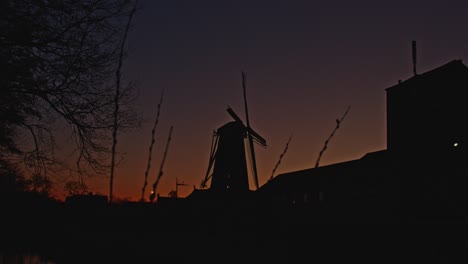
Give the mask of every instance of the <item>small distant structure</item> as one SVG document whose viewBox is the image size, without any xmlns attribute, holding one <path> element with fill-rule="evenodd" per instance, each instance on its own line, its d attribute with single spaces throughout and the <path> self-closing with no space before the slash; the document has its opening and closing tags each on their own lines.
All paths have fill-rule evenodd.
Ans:
<svg viewBox="0 0 468 264">
<path fill-rule="evenodd" d="M 180 183 L 176 177 L 176 183 L 175 190 L 170 191 L 168 195 L 169 196 L 161 196 L 158 192 L 157 196 L 157 200 L 156 201 L 159 206 L 164 205 L 162 206 L 173 205 L 182 203 L 184 202 L 181 201 L 185 199 L 181 197 L 180 198 L 178 192 L 179 186 L 190 186 L 182 181 Z"/>
</svg>

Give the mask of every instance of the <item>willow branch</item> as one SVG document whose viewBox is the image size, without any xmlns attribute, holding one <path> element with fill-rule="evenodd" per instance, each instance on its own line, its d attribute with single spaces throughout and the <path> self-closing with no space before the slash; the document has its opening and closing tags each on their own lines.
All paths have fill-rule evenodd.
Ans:
<svg viewBox="0 0 468 264">
<path fill-rule="evenodd" d="M 319 163 L 322 156 L 326 149 L 327 149 L 328 145 L 329 142 L 336 132 L 339 129 L 340 125 L 348 113 L 350 108 L 350 106 L 348 106 L 348 107 L 343 115 L 340 119 L 336 119 L 336 125 L 332 132 L 329 136 L 325 142 L 324 146 L 320 152 L 317 160 L 315 166 L 315 168 L 319 167 Z"/>
<path fill-rule="evenodd" d="M 152 157 L 152 152 L 155 141 L 155 133 L 159 120 L 161 106 L 163 102 L 164 93 L 164 89 L 163 89 L 161 94 L 160 101 L 157 107 L 157 113 L 156 117 L 151 133 L 151 141 L 149 149 L 148 161 L 147 166 L 144 177 L 144 183 L 142 189 L 141 197 L 141 201 L 144 201 L 144 195 L 148 182 L 148 174 L 150 169 Z"/>
<path fill-rule="evenodd" d="M 291 135 L 288 140 L 285 146 L 285 148 L 279 158 L 279 159 L 272 172 L 272 174 L 270 178 L 270 180 L 272 180 L 277 169 L 279 165 L 280 164 L 283 157 L 287 151 L 288 150 L 288 146 L 292 138 L 292 135 Z"/>
</svg>

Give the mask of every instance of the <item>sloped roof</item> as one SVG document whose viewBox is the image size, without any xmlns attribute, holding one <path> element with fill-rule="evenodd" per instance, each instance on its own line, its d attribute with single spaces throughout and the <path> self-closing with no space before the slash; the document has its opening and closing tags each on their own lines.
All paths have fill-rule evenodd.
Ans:
<svg viewBox="0 0 468 264">
<path fill-rule="evenodd" d="M 468 80 L 468 69 L 463 63 L 461 59 L 455 59 L 443 65 L 426 72 L 419 74 L 415 75 L 408 79 L 385 89 L 386 91 L 391 90 L 395 90 L 404 89 L 405 87 L 418 86 L 423 83 L 434 82 L 446 81 L 447 80 L 463 78 Z"/>
<path fill-rule="evenodd" d="M 311 168 L 297 171 L 280 174 L 259 188 L 260 191 L 276 187 L 272 186 L 279 186 L 291 184 L 292 181 L 298 184 L 305 184 L 315 182 L 320 180 L 320 177 L 330 177 L 340 175 L 341 173 L 359 168 L 374 167 L 379 167 L 386 163 L 387 157 L 387 150 L 381 150 L 373 152 L 369 152 L 359 159 L 352 160 L 328 165 L 315 168 Z"/>
</svg>

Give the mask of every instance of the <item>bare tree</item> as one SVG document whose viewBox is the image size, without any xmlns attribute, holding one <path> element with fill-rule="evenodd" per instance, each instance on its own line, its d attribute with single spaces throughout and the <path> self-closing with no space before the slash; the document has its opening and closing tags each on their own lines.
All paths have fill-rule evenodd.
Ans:
<svg viewBox="0 0 468 264">
<path fill-rule="evenodd" d="M 84 182 L 78 181 L 70 181 L 66 182 L 64 189 L 67 195 L 67 196 L 80 195 L 84 194 L 88 192 L 88 188 L 86 184 Z"/>
<path fill-rule="evenodd" d="M 39 193 L 46 196 L 49 196 L 52 188 L 52 183 L 45 175 L 37 174 L 33 174 L 31 178 L 32 187 L 34 192 Z"/>
<path fill-rule="evenodd" d="M 29 190 L 30 184 L 31 182 L 27 181 L 24 176 L 22 172 L 18 166 L 9 162 L 5 160 L 0 159 L 0 196 L 3 194 L 10 194 L 16 192 L 23 192 Z"/>
<path fill-rule="evenodd" d="M 113 124 L 112 131 L 112 145 L 111 156 L 110 179 L 110 186 L 109 203 L 112 203 L 113 195 L 113 182 L 115 170 L 116 144 L 117 146 L 117 134 L 119 127 L 119 120 L 120 116 L 119 113 L 120 99 L 123 59 L 124 61 L 125 46 L 132 19 L 137 7 L 138 1 L 135 1 L 134 5 L 129 15 L 128 21 L 126 25 L 123 37 L 120 44 L 118 64 L 116 72 L 116 80 L 114 102 Z"/>
<path fill-rule="evenodd" d="M 108 162 L 112 140 L 111 134 L 115 126 L 115 70 L 125 54 L 121 53 L 121 45 L 123 37 L 128 30 L 126 26 L 129 17 L 134 11 L 134 2 L 126 0 L 84 0 L 80 1 L 36 0 L 0 1 L 0 142 L 1 158 L 18 158 L 36 175 L 61 177 L 60 171 L 64 169 L 90 174 L 107 174 L 109 170 Z M 134 85 L 127 85 L 117 94 L 119 105 L 117 116 L 117 125 L 120 132 L 138 126 L 139 120 L 132 103 L 136 97 L 134 93 Z M 67 155 L 62 154 L 67 150 Z"/>
</svg>

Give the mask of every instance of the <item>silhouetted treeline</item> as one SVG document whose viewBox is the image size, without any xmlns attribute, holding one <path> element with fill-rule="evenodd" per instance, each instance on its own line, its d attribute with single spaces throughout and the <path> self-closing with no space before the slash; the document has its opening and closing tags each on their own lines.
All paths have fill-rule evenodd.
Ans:
<svg viewBox="0 0 468 264">
<path fill-rule="evenodd" d="M 331 263 L 347 261 L 374 261 L 378 263 L 399 263 L 420 262 L 441 263 L 438 261 L 465 260 L 466 239 L 460 225 L 442 221 L 435 225 L 383 225 L 350 225 L 343 222 L 338 225 L 327 225 L 333 216 L 319 210 L 313 211 L 303 207 L 283 207 L 271 206 L 250 200 L 221 199 L 209 202 L 175 200 L 173 204 L 134 202 L 86 207 L 77 207 L 30 193 L 24 193 L 2 200 L 2 215 L 8 216 L 3 224 L 4 233 L 2 248 L 11 252 L 21 250 L 37 252 L 56 263 L 131 263 L 141 263 L 155 260 L 182 263 L 211 260 L 232 263 L 251 261 L 268 261 L 297 262 L 306 259 L 312 262 Z"/>
</svg>

